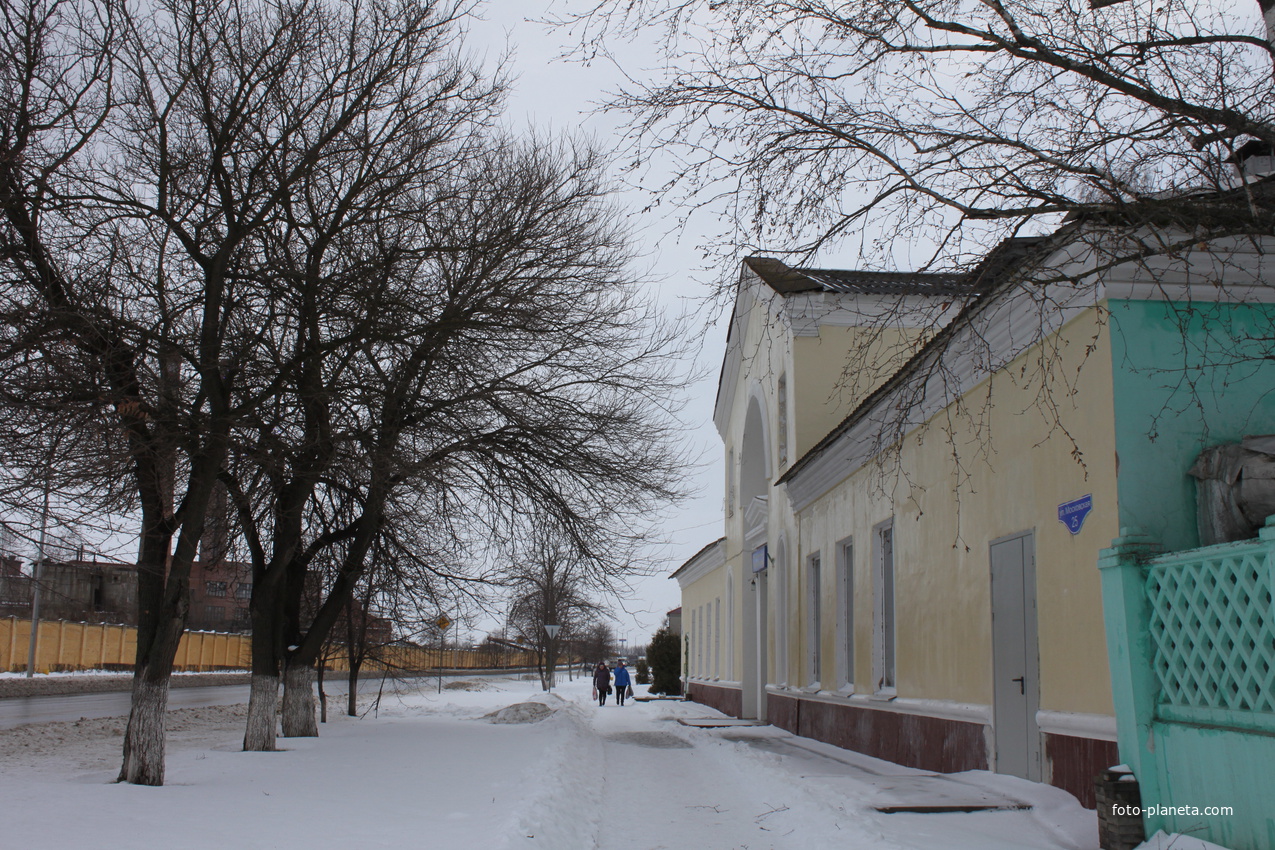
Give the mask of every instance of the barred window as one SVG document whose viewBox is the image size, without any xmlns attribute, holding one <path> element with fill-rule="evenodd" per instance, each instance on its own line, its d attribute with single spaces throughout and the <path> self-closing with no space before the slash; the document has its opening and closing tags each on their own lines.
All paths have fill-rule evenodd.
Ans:
<svg viewBox="0 0 1275 850">
<path fill-rule="evenodd" d="M 235 597 L 239 599 L 244 599 L 251 598 L 253 584 L 250 582 L 241 582 L 236 585 L 235 592 Z"/>
<path fill-rule="evenodd" d="M 226 597 L 228 588 L 226 581 L 208 581 L 206 584 L 206 595 L 216 597 Z"/>
</svg>

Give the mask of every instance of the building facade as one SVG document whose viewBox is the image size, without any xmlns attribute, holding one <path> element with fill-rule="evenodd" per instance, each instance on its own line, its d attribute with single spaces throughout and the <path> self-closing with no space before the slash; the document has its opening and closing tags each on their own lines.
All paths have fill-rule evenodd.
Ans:
<svg viewBox="0 0 1275 850">
<path fill-rule="evenodd" d="M 1152 530 L 1177 547 L 1196 545 L 1194 485 L 1187 472 L 1203 448 L 1245 434 L 1275 432 L 1275 405 L 1259 388 L 1275 376 L 1255 341 L 1272 319 L 1263 245 L 1208 245 L 1150 262 L 1104 264 L 1093 234 L 1074 226 L 1048 238 L 1008 241 L 964 278 L 789 269 L 774 261 L 744 260 L 715 413 L 727 460 L 725 535 L 712 559 L 703 551 L 677 571 L 686 611 L 703 612 L 687 632 L 691 697 L 815 738 L 908 765 L 940 771 L 988 769 L 1058 785 L 1093 806 L 1093 776 L 1119 760 L 1097 554 L 1128 525 Z"/>
</svg>

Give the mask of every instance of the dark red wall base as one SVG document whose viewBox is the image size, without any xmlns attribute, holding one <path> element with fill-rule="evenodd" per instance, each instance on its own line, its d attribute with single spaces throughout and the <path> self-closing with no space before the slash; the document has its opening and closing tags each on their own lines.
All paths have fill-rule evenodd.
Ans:
<svg viewBox="0 0 1275 850">
<path fill-rule="evenodd" d="M 989 769 L 987 747 L 982 724 L 838 704 L 772 693 L 767 695 L 767 722 L 791 733 L 911 767 L 944 773 Z M 1086 809 L 1096 808 L 1094 777 L 1120 760 L 1115 742 L 1045 733 L 1043 737 L 1047 782 L 1074 795 Z M 691 699 L 735 718 L 742 715 L 742 690 L 693 682 L 687 687 Z"/>
<path fill-rule="evenodd" d="M 742 713 L 742 691 L 738 688 L 723 687 L 710 685 L 699 682 L 689 682 L 687 689 L 690 699 L 695 702 L 700 703 L 715 709 L 729 716 L 739 718 Z"/>
<path fill-rule="evenodd" d="M 767 698 L 768 719 L 774 725 L 800 735 L 903 765 L 938 772 L 957 772 L 988 767 L 983 725 L 883 710 L 876 710 L 770 694 Z"/>
<path fill-rule="evenodd" d="M 1120 762 L 1116 742 L 1044 733 L 1044 751 L 1049 783 L 1076 796 L 1085 808 L 1096 809 L 1095 779 L 1106 769 Z"/>
</svg>

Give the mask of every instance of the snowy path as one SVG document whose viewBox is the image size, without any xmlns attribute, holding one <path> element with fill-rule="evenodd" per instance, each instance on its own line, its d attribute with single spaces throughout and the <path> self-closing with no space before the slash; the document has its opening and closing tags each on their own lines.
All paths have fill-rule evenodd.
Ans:
<svg viewBox="0 0 1275 850">
<path fill-rule="evenodd" d="M 599 708 L 588 699 L 588 680 L 568 682 L 549 696 L 528 680 L 506 679 L 449 682 L 442 694 L 418 687 L 391 697 L 362 719 L 334 716 L 318 738 L 280 740 L 280 753 L 241 753 L 243 706 L 187 709 L 170 714 L 168 784 L 158 789 L 113 784 L 123 727 L 121 718 L 29 725 L 0 732 L 0 846 L 44 850 L 126 850 L 147 845 L 188 850 L 377 850 L 819 850 L 1095 850 L 1096 817 L 1057 789 L 981 772 L 940 777 L 859 756 L 768 727 L 690 728 L 677 720 L 716 714 L 690 702 L 652 702 Z M 874 805 L 961 797 L 1021 799 L 1033 809 L 965 814 L 882 814 Z"/>
<path fill-rule="evenodd" d="M 578 690 L 566 712 L 575 728 L 557 749 L 542 792 L 524 818 L 524 836 L 509 846 L 611 850 L 679 850 L 684 847 L 728 850 L 787 850 L 791 848 L 838 848 L 978 850 L 1088 850 L 1097 846 L 1095 816 L 1059 790 L 983 772 L 946 777 L 908 769 L 796 737 L 770 727 L 699 729 L 678 724 L 678 719 L 721 715 L 702 706 L 677 701 L 595 706 Z M 873 810 L 878 805 L 986 802 L 1025 803 L 1030 809 L 938 814 L 886 814 Z M 571 823 L 569 835 L 560 829 Z"/>
<path fill-rule="evenodd" d="M 667 703 L 630 703 L 623 707 L 609 705 L 595 710 L 590 727 L 601 738 L 604 768 L 597 771 L 602 783 L 602 825 L 597 844 L 599 850 L 658 850 L 693 847 L 743 848 L 811 846 L 806 840 L 790 840 L 792 831 L 781 819 L 768 823 L 784 812 L 778 799 L 767 799 L 768 790 L 737 770 L 722 774 L 716 760 L 704 758 L 703 748 L 690 740 L 696 731 L 676 724 L 676 717 L 685 714 L 685 706 L 670 707 Z"/>
</svg>

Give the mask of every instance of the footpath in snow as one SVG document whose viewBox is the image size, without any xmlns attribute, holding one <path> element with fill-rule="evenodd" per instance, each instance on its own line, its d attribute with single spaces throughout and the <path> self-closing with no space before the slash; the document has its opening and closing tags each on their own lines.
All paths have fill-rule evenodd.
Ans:
<svg viewBox="0 0 1275 850">
<path fill-rule="evenodd" d="M 1091 850 L 1097 846 L 1095 815 L 1058 790 L 980 771 L 943 777 L 891 765 L 764 727 L 697 728 L 678 721 L 722 716 L 697 704 L 665 701 L 598 707 L 590 700 L 588 679 L 563 682 L 550 696 L 526 679 L 488 677 L 447 682 L 440 695 L 431 684 L 410 693 L 387 695 L 364 718 L 333 717 L 316 739 L 281 739 L 277 753 L 241 753 L 243 706 L 172 711 L 166 785 L 159 789 L 113 784 L 119 763 L 123 718 L 40 724 L 0 732 L 0 845 L 35 850 L 123 850 L 148 845 L 193 850 L 428 848 L 544 848 L 548 850 L 866 848 L 925 850 Z M 1020 807 L 968 813 L 887 813 L 877 810 L 990 801 Z"/>
</svg>

